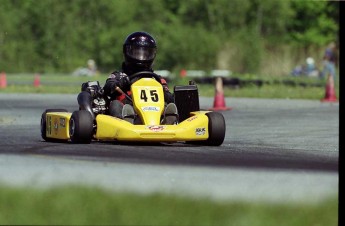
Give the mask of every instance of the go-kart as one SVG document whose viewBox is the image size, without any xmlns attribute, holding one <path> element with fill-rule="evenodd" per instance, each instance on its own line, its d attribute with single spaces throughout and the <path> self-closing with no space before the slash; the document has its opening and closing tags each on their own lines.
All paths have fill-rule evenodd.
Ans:
<svg viewBox="0 0 345 226">
<path fill-rule="evenodd" d="M 199 99 L 197 87 L 191 80 L 188 85 L 174 87 L 174 98 L 178 111 L 178 123 L 171 125 L 167 125 L 161 124 L 165 106 L 163 88 L 158 75 L 152 72 L 144 72 L 134 73 L 129 78 L 131 82 L 131 96 L 126 95 L 132 102 L 135 112 L 140 119 L 141 124 L 133 124 L 125 120 L 105 114 L 100 111 L 93 116 L 88 110 L 77 110 L 72 113 L 64 109 L 48 109 L 43 112 L 41 119 L 41 136 L 46 141 L 56 142 L 89 143 L 93 140 L 97 141 L 107 141 L 112 140 L 116 141 L 137 142 L 184 142 L 202 145 L 218 146 L 222 144 L 224 140 L 226 130 L 224 117 L 221 113 L 201 110 L 199 106 Z M 86 84 L 95 84 L 95 82 L 90 82 Z"/>
</svg>

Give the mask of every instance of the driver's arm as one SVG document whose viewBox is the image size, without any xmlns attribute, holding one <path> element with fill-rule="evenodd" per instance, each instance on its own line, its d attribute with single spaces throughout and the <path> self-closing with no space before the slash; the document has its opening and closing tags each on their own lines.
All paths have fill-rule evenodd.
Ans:
<svg viewBox="0 0 345 226">
<path fill-rule="evenodd" d="M 174 101 L 174 97 L 172 93 L 170 91 L 167 83 L 165 79 L 163 78 L 161 78 L 161 83 L 163 87 L 164 94 L 164 98 L 166 103 L 173 103 Z"/>
<path fill-rule="evenodd" d="M 120 96 L 121 94 L 114 88 L 119 87 L 122 91 L 127 92 L 129 89 L 130 91 L 130 83 L 128 77 L 125 73 L 116 71 L 111 74 L 110 75 L 106 81 L 105 85 L 104 86 L 104 94 L 108 96 L 113 97 Z"/>
</svg>

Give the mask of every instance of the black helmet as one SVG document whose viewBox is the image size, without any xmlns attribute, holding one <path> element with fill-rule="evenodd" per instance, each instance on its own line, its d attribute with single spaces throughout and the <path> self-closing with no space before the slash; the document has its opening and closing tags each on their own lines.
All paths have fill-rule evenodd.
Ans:
<svg viewBox="0 0 345 226">
<path fill-rule="evenodd" d="M 155 39 L 149 34 L 145 32 L 134 32 L 127 37 L 123 45 L 123 52 L 125 60 L 126 65 L 131 65 L 135 67 L 150 69 L 152 65 L 156 55 L 156 50 L 157 48 Z"/>
</svg>

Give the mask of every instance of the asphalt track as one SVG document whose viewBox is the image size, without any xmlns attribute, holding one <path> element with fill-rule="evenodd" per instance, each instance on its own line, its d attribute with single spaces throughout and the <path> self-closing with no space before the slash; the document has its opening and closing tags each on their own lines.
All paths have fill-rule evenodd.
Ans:
<svg viewBox="0 0 345 226">
<path fill-rule="evenodd" d="M 224 143 L 219 147 L 210 147 L 187 145 L 183 143 L 143 144 L 134 144 L 111 142 L 94 142 L 88 145 L 44 142 L 40 136 L 40 118 L 43 111 L 48 108 L 64 108 L 70 111 L 77 110 L 76 95 L 4 94 L 0 94 L 0 183 L 19 186 L 47 187 L 68 184 L 84 184 L 119 191 L 129 191 L 147 194 L 156 192 L 196 197 L 206 197 L 221 200 L 225 199 L 254 201 L 259 200 L 277 202 L 315 202 L 331 196 L 338 195 L 338 168 L 339 104 L 322 103 L 318 101 L 233 98 L 226 98 L 226 103 L 232 110 L 222 112 L 226 120 L 227 133 Z M 213 98 L 200 97 L 201 108 L 206 109 L 213 106 Z"/>
</svg>

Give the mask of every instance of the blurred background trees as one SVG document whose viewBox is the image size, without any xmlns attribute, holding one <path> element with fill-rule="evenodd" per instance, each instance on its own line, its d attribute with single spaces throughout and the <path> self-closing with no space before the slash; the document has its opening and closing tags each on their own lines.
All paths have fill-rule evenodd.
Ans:
<svg viewBox="0 0 345 226">
<path fill-rule="evenodd" d="M 261 73 L 279 75 L 288 73 L 296 64 L 311 56 L 320 61 L 324 47 L 331 41 L 338 41 L 339 13 L 338 2 L 330 1 L 287 1 L 265 0 L 148 0 L 99 0 L 95 1 L 85 0 L 0 0 L 0 71 L 13 72 L 70 72 L 86 63 L 87 59 L 92 58 L 96 61 L 100 71 L 106 73 L 119 68 L 122 61 L 122 44 L 127 35 L 133 31 L 142 30 L 149 32 L 158 40 L 158 53 L 155 69 L 178 70 L 182 68 L 206 70 L 213 69 L 226 69 L 240 73 Z"/>
</svg>

